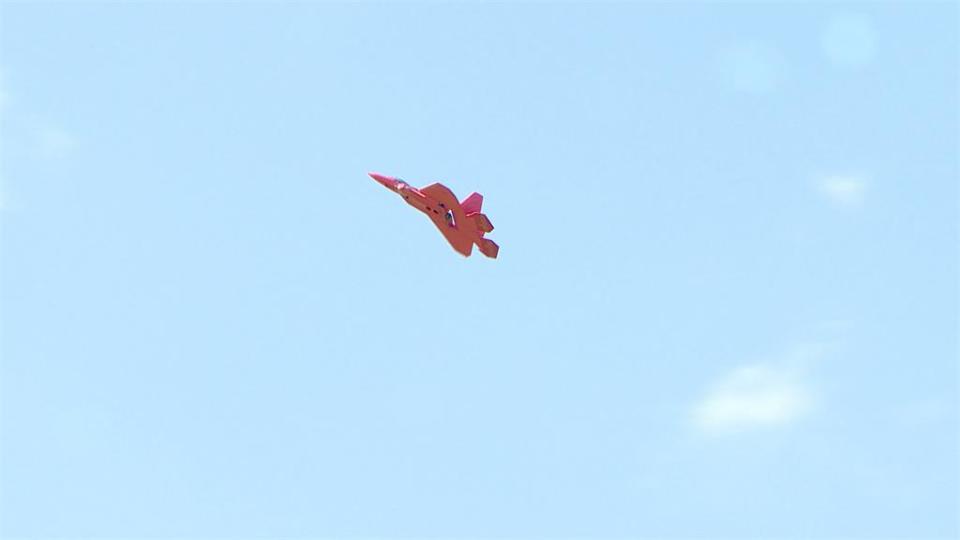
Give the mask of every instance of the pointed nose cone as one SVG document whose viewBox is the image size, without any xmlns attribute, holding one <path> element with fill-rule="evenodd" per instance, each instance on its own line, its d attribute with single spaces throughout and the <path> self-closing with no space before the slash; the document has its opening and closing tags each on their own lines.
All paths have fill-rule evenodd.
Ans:
<svg viewBox="0 0 960 540">
<path fill-rule="evenodd" d="M 375 180 L 384 186 L 393 191 L 397 191 L 398 182 L 395 178 L 373 172 L 368 173 L 368 175 Z"/>
</svg>

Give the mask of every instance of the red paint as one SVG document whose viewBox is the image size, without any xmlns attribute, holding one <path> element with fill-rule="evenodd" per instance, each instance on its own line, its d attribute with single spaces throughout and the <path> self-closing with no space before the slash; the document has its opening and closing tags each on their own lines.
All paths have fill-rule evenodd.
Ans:
<svg viewBox="0 0 960 540">
<path fill-rule="evenodd" d="M 438 182 L 420 189 L 415 188 L 400 179 L 369 172 L 369 176 L 387 188 L 401 196 L 406 202 L 429 217 L 457 253 L 470 257 L 474 243 L 486 257 L 496 258 L 500 247 L 492 240 L 484 238 L 485 233 L 492 231 L 493 227 L 486 215 L 481 212 L 483 196 L 474 192 L 460 203 L 450 189 Z"/>
</svg>

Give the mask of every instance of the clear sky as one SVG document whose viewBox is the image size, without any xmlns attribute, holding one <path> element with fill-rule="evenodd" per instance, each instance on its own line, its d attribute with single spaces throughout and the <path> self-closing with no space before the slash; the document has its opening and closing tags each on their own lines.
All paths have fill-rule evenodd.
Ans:
<svg viewBox="0 0 960 540">
<path fill-rule="evenodd" d="M 249 537 L 950 538 L 958 536 L 958 443 L 958 9 L 956 3 L 667 4 L 79 3 L 5 3 L 0 6 L 0 65 L 2 276 L 0 280 L 0 537 Z M 429 222 L 365 175 L 369 170 L 399 176 L 418 186 L 441 180 L 461 197 L 481 191 L 501 249 L 498 260 L 456 255 Z"/>
</svg>

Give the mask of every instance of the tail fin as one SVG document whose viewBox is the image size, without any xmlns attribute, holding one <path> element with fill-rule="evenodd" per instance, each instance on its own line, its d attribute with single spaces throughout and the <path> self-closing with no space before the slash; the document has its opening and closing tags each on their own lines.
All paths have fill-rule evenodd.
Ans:
<svg viewBox="0 0 960 540">
<path fill-rule="evenodd" d="M 497 258 L 499 250 L 499 246 L 493 241 L 485 238 L 481 238 L 477 243 L 480 251 L 487 257 L 492 258 Z"/>
<path fill-rule="evenodd" d="M 467 217 L 473 220 L 477 228 L 481 233 L 481 235 L 492 231 L 494 227 L 485 214 L 479 213 L 475 214 L 469 215 Z"/>
<path fill-rule="evenodd" d="M 478 213 L 481 211 L 483 199 L 481 194 L 474 192 L 461 202 L 461 207 L 465 214 Z"/>
</svg>

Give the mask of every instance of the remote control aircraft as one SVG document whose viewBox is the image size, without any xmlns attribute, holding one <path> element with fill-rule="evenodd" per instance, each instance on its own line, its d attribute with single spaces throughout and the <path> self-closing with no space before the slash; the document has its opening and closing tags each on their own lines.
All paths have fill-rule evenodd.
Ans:
<svg viewBox="0 0 960 540">
<path fill-rule="evenodd" d="M 485 234 L 493 230 L 493 226 L 485 214 L 481 213 L 483 197 L 478 193 L 472 193 L 460 203 L 449 188 L 439 183 L 435 183 L 420 189 L 411 186 L 401 179 L 370 172 L 369 176 L 385 187 L 398 194 L 410 205 L 427 215 L 454 249 L 463 256 L 470 257 L 474 243 L 484 255 L 490 258 L 496 258 L 500 247 L 492 240 L 484 238 Z"/>
</svg>

